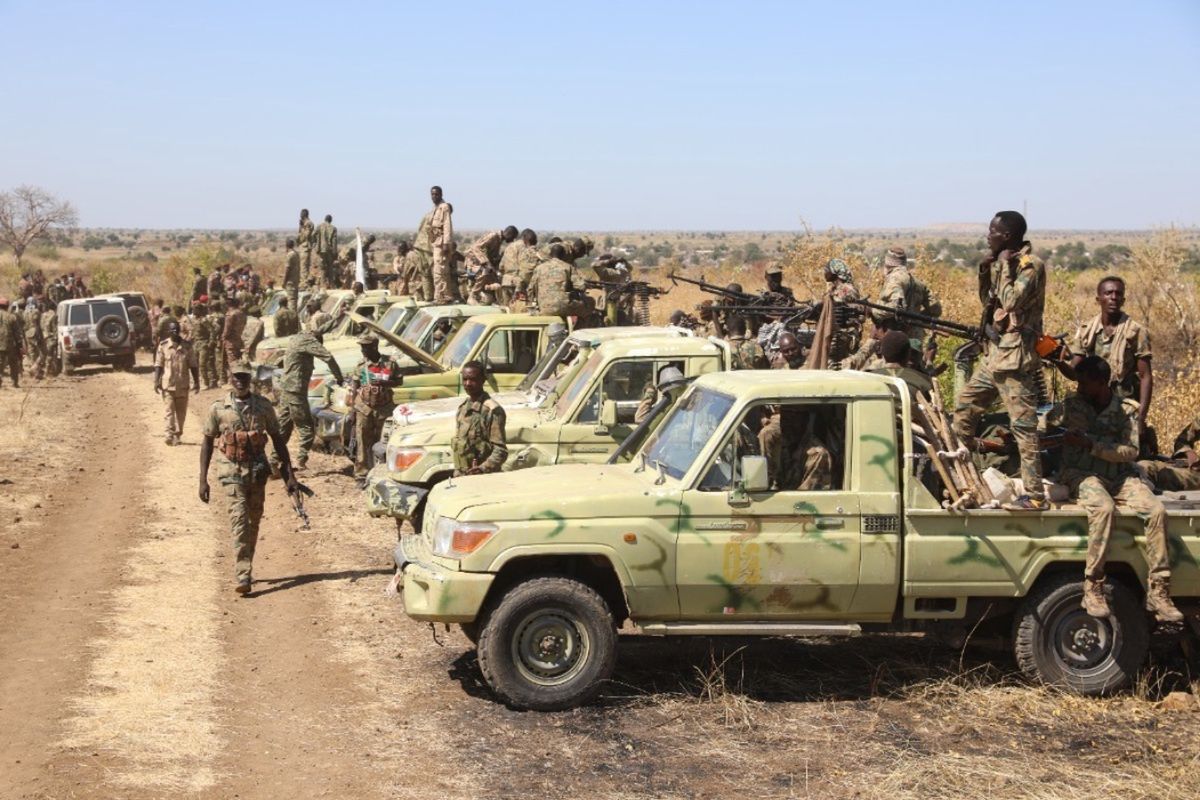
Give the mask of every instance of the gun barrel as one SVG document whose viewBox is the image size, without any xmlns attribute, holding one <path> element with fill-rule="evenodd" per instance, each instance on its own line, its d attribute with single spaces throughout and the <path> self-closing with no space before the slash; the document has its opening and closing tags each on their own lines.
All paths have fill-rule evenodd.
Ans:
<svg viewBox="0 0 1200 800">
<path fill-rule="evenodd" d="M 669 276 L 673 284 L 681 281 L 694 285 L 706 292 L 726 297 L 741 303 L 754 304 L 757 297 L 749 293 L 732 290 L 698 279 L 690 278 L 673 273 Z"/>
<path fill-rule="evenodd" d="M 884 305 L 866 300 L 860 299 L 846 301 L 847 303 L 886 312 L 902 320 L 916 322 L 936 331 L 972 339 L 978 339 L 981 335 L 980 330 L 976 327 L 915 312 Z"/>
</svg>

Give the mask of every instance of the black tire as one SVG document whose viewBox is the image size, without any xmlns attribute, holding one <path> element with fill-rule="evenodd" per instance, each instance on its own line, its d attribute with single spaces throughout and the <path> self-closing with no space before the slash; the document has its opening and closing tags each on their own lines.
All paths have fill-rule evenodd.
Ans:
<svg viewBox="0 0 1200 800">
<path fill-rule="evenodd" d="M 478 619 L 469 623 L 461 623 L 460 627 L 464 635 L 473 645 L 478 645 L 481 634 L 481 627 L 480 620 Z"/>
<path fill-rule="evenodd" d="M 1150 641 L 1146 617 L 1134 592 L 1120 582 L 1110 581 L 1108 601 L 1112 615 L 1106 620 L 1093 619 L 1080 606 L 1083 594 L 1082 581 L 1069 576 L 1059 575 L 1040 583 L 1025 600 L 1015 620 L 1013 640 L 1014 655 L 1021 671 L 1032 680 L 1051 686 L 1090 696 L 1110 694 L 1128 686 L 1145 661 Z"/>
<path fill-rule="evenodd" d="M 501 700 L 513 708 L 543 711 L 561 710 L 582 705 L 594 697 L 615 667 L 617 637 L 613 615 L 599 594 L 583 583 L 563 577 L 543 577 L 529 580 L 512 588 L 485 614 L 477 649 L 479 664 L 486 682 Z"/>
<path fill-rule="evenodd" d="M 129 327 L 125 320 L 115 315 L 110 315 L 101 318 L 95 325 L 95 335 L 98 341 L 106 347 L 112 348 L 120 345 L 126 341 L 129 333 Z"/>
</svg>

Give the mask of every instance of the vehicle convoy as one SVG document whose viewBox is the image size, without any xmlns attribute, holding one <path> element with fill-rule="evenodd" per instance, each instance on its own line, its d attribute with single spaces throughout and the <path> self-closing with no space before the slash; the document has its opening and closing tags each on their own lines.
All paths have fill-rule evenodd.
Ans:
<svg viewBox="0 0 1200 800">
<path fill-rule="evenodd" d="M 385 309 L 394 303 L 409 299 L 390 294 L 385 290 L 368 290 L 356 299 L 353 290 L 328 290 L 322 303 L 321 310 L 336 320 L 335 326 L 325 337 L 327 342 L 341 338 L 358 336 L 361 331 L 360 326 L 349 318 L 349 312 L 366 313 L 375 318 L 379 318 Z M 256 359 L 258 363 L 267 364 L 281 363 L 291 336 L 264 338 L 256 347 Z"/>
<path fill-rule="evenodd" d="M 617 630 L 628 621 L 650 635 L 846 636 L 875 631 L 929 632 L 961 641 L 968 635 L 1002 639 L 1012 647 L 1021 670 L 1035 680 L 1085 694 L 1102 694 L 1127 686 L 1146 658 L 1150 628 L 1142 603 L 1147 572 L 1141 521 L 1125 512 L 1115 520 L 1108 569 L 1113 616 L 1105 621 L 1088 616 L 1080 606 L 1088 524 L 1082 507 L 1065 503 L 1046 511 L 944 510 L 927 485 L 934 480 L 915 452 L 909 391 L 890 375 L 817 371 L 720 372 L 698 378 L 628 464 L 575 464 L 453 479 L 435 486 L 427 497 L 422 534 L 403 536 L 395 556 L 403 574 L 405 611 L 416 620 L 459 624 L 476 644 L 483 677 L 501 699 L 515 707 L 545 710 L 573 707 L 593 697 L 614 668 Z M 1200 594 L 1200 510 L 1166 497 L 1175 600 L 1194 613 Z M 784 445 L 776 453 L 760 454 L 757 434 L 764 412 L 776 415 Z M 794 484 L 795 471 L 824 463 L 821 480 Z M 814 487 L 803 490 L 772 489 L 777 485 Z"/>
<path fill-rule="evenodd" d="M 403 383 L 392 390 L 396 404 L 462 394 L 461 367 L 473 359 L 488 365 L 487 387 L 489 391 L 513 389 L 551 345 L 550 327 L 563 325 L 560 317 L 523 314 L 491 313 L 466 318 L 451 339 L 439 350 L 436 358 L 368 321 L 360 323 L 410 358 L 410 364 L 401 364 Z M 332 391 L 329 407 L 319 409 L 317 435 L 325 447 L 336 451 L 339 441 L 345 443 L 349 428 L 345 423 L 349 418 L 348 391 L 344 386 Z"/>
<path fill-rule="evenodd" d="M 280 301 L 288 296 L 285 289 L 276 289 L 269 292 L 263 301 L 261 317 L 264 327 L 264 338 L 269 339 L 275 337 L 274 328 L 274 318 L 280 307 Z M 298 314 L 302 311 L 310 295 L 308 290 L 298 291 L 297 299 L 299 308 L 294 309 Z"/>
<path fill-rule="evenodd" d="M 62 370 L 64 374 L 71 375 L 76 367 L 86 364 L 111 364 L 115 370 L 130 370 L 136 364 L 134 323 L 128 312 L 125 299 L 115 295 L 65 300 L 57 305 L 58 325 L 58 337 Z"/>
<path fill-rule="evenodd" d="M 635 415 L 649 387 L 654 386 L 662 369 L 672 365 L 684 378 L 729 369 L 730 358 L 727 344 L 696 338 L 681 329 L 623 328 L 579 330 L 564 343 L 578 351 L 560 380 L 538 407 L 506 407 L 509 456 L 502 469 L 510 471 L 544 465 L 586 462 L 605 461 L 630 434 L 635 425 Z M 454 470 L 452 442 L 457 430 L 454 412 L 415 423 L 394 425 L 382 460 L 368 476 L 367 509 L 372 516 L 390 516 L 421 529 L 423 500 L 433 486 L 449 478 Z M 641 331 L 637 336 L 624 335 L 623 331 Z"/>
</svg>

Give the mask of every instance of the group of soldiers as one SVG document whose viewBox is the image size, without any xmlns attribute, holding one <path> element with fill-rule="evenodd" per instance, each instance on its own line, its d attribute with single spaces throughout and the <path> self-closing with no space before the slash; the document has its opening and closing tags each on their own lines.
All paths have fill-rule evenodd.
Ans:
<svg viewBox="0 0 1200 800">
<path fill-rule="evenodd" d="M 14 388 L 19 388 L 21 375 L 26 371 L 36 379 L 57 375 L 61 369 L 58 334 L 57 303 L 53 303 L 44 295 L 35 296 L 31 295 L 17 301 L 11 310 L 8 298 L 0 298 L 0 387 L 6 372 Z"/>
<path fill-rule="evenodd" d="M 74 272 L 64 273 L 49 281 L 42 270 L 38 269 L 23 274 L 19 280 L 17 290 L 17 299 L 22 300 L 45 297 L 53 306 L 64 300 L 90 297 L 91 293 L 82 277 Z"/>
</svg>

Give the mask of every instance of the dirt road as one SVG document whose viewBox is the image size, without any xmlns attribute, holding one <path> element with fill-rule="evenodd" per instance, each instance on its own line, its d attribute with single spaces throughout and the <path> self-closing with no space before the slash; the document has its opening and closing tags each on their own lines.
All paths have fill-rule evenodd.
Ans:
<svg viewBox="0 0 1200 800">
<path fill-rule="evenodd" d="M 200 419 L 217 392 L 194 399 L 182 446 L 169 449 L 161 441 L 161 405 L 147 375 L 88 370 L 0 395 L 0 798 L 128 797 L 267 798 L 292 797 L 716 797 L 1072 797 L 1098 790 L 1130 797 L 1193 798 L 1200 794 L 1200 713 L 1164 711 L 1153 700 L 1178 677 L 1159 672 L 1134 695 L 1100 701 L 1061 697 L 1016 683 L 1005 666 L 908 639 L 884 638 L 837 643 L 685 643 L 628 640 L 610 694 L 594 707 L 553 715 L 517 713 L 495 703 L 481 684 L 472 651 L 459 632 L 433 632 L 406 619 L 397 598 L 386 596 L 394 527 L 366 517 L 341 460 L 316 455 L 306 480 L 318 494 L 309 504 L 315 529 L 301 532 L 278 484 L 271 484 L 251 598 L 236 599 L 222 501 L 205 506 L 196 497 Z"/>
</svg>

